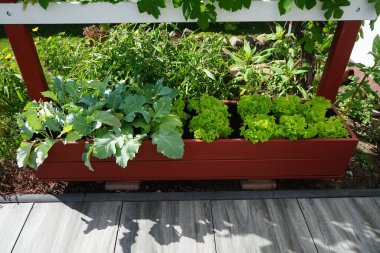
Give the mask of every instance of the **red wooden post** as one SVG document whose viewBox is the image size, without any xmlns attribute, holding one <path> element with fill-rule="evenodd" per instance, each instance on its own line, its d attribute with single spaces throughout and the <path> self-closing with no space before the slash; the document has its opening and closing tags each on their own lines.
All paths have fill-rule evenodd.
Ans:
<svg viewBox="0 0 380 253">
<path fill-rule="evenodd" d="M 325 67 L 320 84 L 317 91 L 317 96 L 322 96 L 334 102 L 338 93 L 339 88 L 343 79 L 344 74 L 350 58 L 351 53 L 355 43 L 357 36 L 359 32 L 362 21 L 340 21 L 338 24 Z"/>
<path fill-rule="evenodd" d="M 4 25 L 5 29 L 17 61 L 30 98 L 32 100 L 37 100 L 41 99 L 45 100 L 41 93 L 42 91 L 46 91 L 48 88 L 47 84 L 40 61 L 37 52 L 32 36 L 30 31 L 26 25 Z"/>
</svg>

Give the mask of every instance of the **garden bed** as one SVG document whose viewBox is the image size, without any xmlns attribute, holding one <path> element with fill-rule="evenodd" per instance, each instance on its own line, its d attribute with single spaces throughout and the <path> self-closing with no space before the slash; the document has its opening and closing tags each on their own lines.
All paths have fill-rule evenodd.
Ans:
<svg viewBox="0 0 380 253">
<path fill-rule="evenodd" d="M 61 142 L 54 145 L 50 151 L 48 157 L 35 173 L 38 178 L 42 180 L 83 181 L 116 180 L 208 180 L 215 179 L 219 180 L 226 179 L 298 179 L 337 178 L 344 177 L 347 166 L 356 149 L 358 140 L 350 128 L 346 126 L 351 138 L 324 139 L 320 138 L 291 141 L 286 139 L 272 139 L 267 142 L 254 144 L 241 138 L 227 139 L 220 139 L 210 143 L 195 139 L 185 139 L 185 153 L 182 159 L 175 160 L 167 158 L 157 152 L 151 141 L 144 141 L 134 160 L 129 162 L 126 169 L 120 168 L 113 159 L 100 160 L 95 158 L 91 158 L 94 171 L 90 171 L 84 164 L 82 160 L 82 154 L 86 152 L 84 141 L 68 143 Z M 330 113 L 338 115 L 334 107 Z M 236 119 L 231 117 L 231 121 L 237 123 Z"/>
</svg>

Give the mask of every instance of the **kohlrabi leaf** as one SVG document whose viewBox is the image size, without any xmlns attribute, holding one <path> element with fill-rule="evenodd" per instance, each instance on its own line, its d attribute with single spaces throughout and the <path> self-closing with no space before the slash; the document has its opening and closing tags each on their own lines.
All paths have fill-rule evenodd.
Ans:
<svg viewBox="0 0 380 253">
<path fill-rule="evenodd" d="M 110 112 L 106 111 L 95 111 L 91 116 L 91 120 L 100 122 L 107 125 L 117 127 L 121 127 L 121 121 Z"/>
<path fill-rule="evenodd" d="M 152 143 L 157 145 L 157 151 L 161 153 L 170 158 L 177 159 L 181 158 L 183 157 L 184 149 L 184 145 L 183 141 L 179 132 L 173 129 L 165 127 L 161 127 L 158 132 L 154 133 L 152 136 Z"/>
<path fill-rule="evenodd" d="M 17 163 L 19 168 L 23 168 L 27 166 L 32 147 L 33 147 L 34 143 L 35 142 L 21 142 L 20 146 L 17 150 Z"/>
</svg>

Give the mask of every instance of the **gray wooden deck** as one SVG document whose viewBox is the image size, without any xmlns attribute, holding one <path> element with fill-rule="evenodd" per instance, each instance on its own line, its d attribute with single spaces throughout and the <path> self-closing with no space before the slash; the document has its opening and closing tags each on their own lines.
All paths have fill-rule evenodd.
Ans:
<svg viewBox="0 0 380 253">
<path fill-rule="evenodd" d="M 33 203 L 0 203 L 0 252 L 34 253 L 77 252 L 81 253 L 112 252 L 171 252 L 175 253 L 194 252 L 240 253 L 249 252 L 375 252 L 380 252 L 380 197 L 320 198 L 306 198 L 298 197 L 277 199 L 269 198 L 230 200 L 220 200 L 206 199 L 175 201 L 118 201 L 116 197 L 111 201 L 105 199 L 93 202 L 67 198 L 68 202 L 59 201 L 39 203 L 38 199 Z"/>
</svg>

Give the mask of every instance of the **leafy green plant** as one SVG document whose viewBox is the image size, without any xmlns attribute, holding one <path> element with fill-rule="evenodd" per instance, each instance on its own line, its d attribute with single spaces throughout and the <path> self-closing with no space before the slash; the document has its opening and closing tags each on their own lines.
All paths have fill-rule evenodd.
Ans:
<svg viewBox="0 0 380 253">
<path fill-rule="evenodd" d="M 184 100 L 180 98 L 179 98 L 175 100 L 173 104 L 172 111 L 173 114 L 178 116 L 181 121 L 183 125 L 185 125 L 190 117 L 190 115 L 189 114 L 185 112 L 185 109 L 186 105 Z"/>
<path fill-rule="evenodd" d="M 330 101 L 322 97 L 316 97 L 304 103 L 302 107 L 303 114 L 308 124 L 320 122 L 325 120 L 327 110 L 331 107 Z"/>
<path fill-rule="evenodd" d="M 46 38 L 36 38 L 37 46 L 46 72 L 51 80 L 56 76 L 60 75 L 67 79 L 72 79 L 77 81 L 98 80 L 111 75 L 113 83 L 123 80 L 127 83 L 152 83 L 161 78 L 165 78 L 165 84 L 169 87 L 178 89 L 183 97 L 187 99 L 193 97 L 198 98 L 203 94 L 207 94 L 221 98 L 234 98 L 234 88 L 226 87 L 224 81 L 228 73 L 228 66 L 224 58 L 223 48 L 225 36 L 220 34 L 197 34 L 177 39 L 170 36 L 171 31 L 181 34 L 177 26 L 165 24 L 153 25 L 144 24 L 140 25 L 123 24 L 114 27 L 110 30 L 110 34 L 105 41 L 93 41 L 89 39 L 68 38 L 62 34 Z"/>
<path fill-rule="evenodd" d="M 272 107 L 272 111 L 276 116 L 289 115 L 293 115 L 301 113 L 301 101 L 300 97 L 292 95 L 289 96 L 283 97 L 278 97 L 274 99 L 273 100 Z"/>
<path fill-rule="evenodd" d="M 255 116 L 250 115 L 244 119 L 244 126 L 239 129 L 241 133 L 245 139 L 251 141 L 252 143 L 263 142 L 267 141 L 276 135 L 277 125 L 273 116 L 265 115 L 263 114 L 259 114 Z"/>
<path fill-rule="evenodd" d="M 280 93 L 279 95 L 281 96 L 285 94 L 298 93 L 302 95 L 304 99 L 308 99 L 308 94 L 300 82 L 300 77 L 307 73 L 309 71 L 309 67 L 305 66 L 300 66 L 296 63 L 295 63 L 293 58 L 289 57 L 287 61 L 284 64 L 283 60 L 273 62 L 273 63 L 270 67 L 271 72 L 273 76 L 272 82 L 276 83 L 276 88 Z"/>
<path fill-rule="evenodd" d="M 335 116 L 331 116 L 333 117 L 330 117 L 324 121 L 316 123 L 318 124 L 318 136 L 322 138 L 345 138 L 349 137 L 349 133 L 348 133 L 346 128 L 342 122 L 342 118 Z"/>
<path fill-rule="evenodd" d="M 281 97 L 275 98 L 272 103 L 269 97 L 256 95 L 248 97 L 248 99 L 253 99 L 254 103 L 252 101 L 241 104 L 244 100 L 238 102 L 238 112 L 244 121 L 244 125 L 240 130 L 245 139 L 249 140 L 254 143 L 266 141 L 272 138 L 277 137 L 286 138 L 292 140 L 296 140 L 302 138 L 312 138 L 316 137 L 325 138 L 344 138 L 350 136 L 346 128 L 339 117 L 333 116 L 326 118 L 326 112 L 331 106 L 329 100 L 321 97 L 317 97 L 302 104 L 300 98 L 295 96 Z M 270 111 L 271 107 L 273 115 L 267 115 Z M 258 111 L 264 112 L 267 114 L 257 113 Z"/>
<path fill-rule="evenodd" d="M 157 151 L 168 157 L 176 159 L 182 157 L 184 145 L 178 127 L 183 126 L 178 116 L 171 114 L 172 106 L 172 100 L 178 95 L 177 91 L 163 85 L 162 79 L 154 84 L 146 84 L 137 86 L 129 86 L 122 83 L 110 84 L 108 77 L 103 81 L 93 81 L 78 83 L 71 80 L 65 81 L 61 78 L 56 78 L 51 91 L 47 91 L 42 94 L 55 102 L 32 102 L 28 103 L 19 119 L 19 124 L 24 141 L 18 150 L 17 158 L 19 167 L 30 166 L 36 170 L 46 157 L 53 144 L 59 140 L 68 141 L 76 141 L 81 139 L 93 141 L 86 145 L 88 151 L 83 156 L 84 163 L 92 170 L 90 160 L 91 156 L 103 159 L 112 156 L 116 158 L 116 163 L 125 169 L 128 161 L 134 158 L 143 139 L 151 138 L 153 143 L 157 145 Z"/>
<path fill-rule="evenodd" d="M 16 113 L 22 110 L 23 107 L 28 100 L 28 96 L 17 66 L 16 62 L 14 58 L 11 50 L 5 47 L 0 52 L 0 110 L 2 115 L 11 116 Z"/>
<path fill-rule="evenodd" d="M 193 132 L 195 138 L 199 138 L 207 142 L 211 142 L 219 138 L 227 138 L 232 132 L 230 125 L 229 118 L 230 114 L 228 113 L 227 106 L 222 102 L 214 97 L 206 95 L 204 95 L 198 100 L 194 99 L 190 101 L 188 108 L 195 111 L 198 114 L 192 118 L 190 122 L 189 128 L 190 132 Z"/>
<path fill-rule="evenodd" d="M 373 169 L 375 164 L 374 165 L 374 160 L 372 155 L 363 151 L 359 149 L 357 149 L 354 156 L 355 160 L 361 164 L 361 165 L 365 165 L 367 167 L 371 170 Z"/>
<path fill-rule="evenodd" d="M 300 115 L 293 115 L 291 116 L 285 115 L 280 117 L 277 135 L 280 137 L 287 138 L 291 140 L 296 140 L 303 137 L 307 126 L 306 121 L 304 117 Z"/>
<path fill-rule="evenodd" d="M 239 114 L 242 118 L 244 121 L 247 117 L 251 117 L 259 114 L 263 114 L 263 115 L 267 114 L 271 111 L 272 103 L 271 99 L 268 96 L 264 95 L 255 94 L 253 95 L 249 95 L 241 97 L 240 101 L 238 103 L 238 109 L 237 109 Z"/>
<path fill-rule="evenodd" d="M 378 105 L 376 108 L 376 101 L 379 101 L 380 99 L 377 93 L 371 89 L 368 78 L 372 78 L 375 82 L 380 83 L 380 36 L 378 35 L 374 38 L 371 55 L 373 56 L 374 60 L 373 65 L 368 67 L 362 64 L 351 64 L 357 67 L 365 74 L 360 80 L 356 77 L 350 77 L 350 81 L 348 85 L 344 86 L 344 92 L 340 93 L 337 99 L 336 103 L 341 110 L 343 116 L 349 116 L 354 119 L 364 124 L 369 124 L 372 119 L 372 109 L 378 109 Z"/>
</svg>

